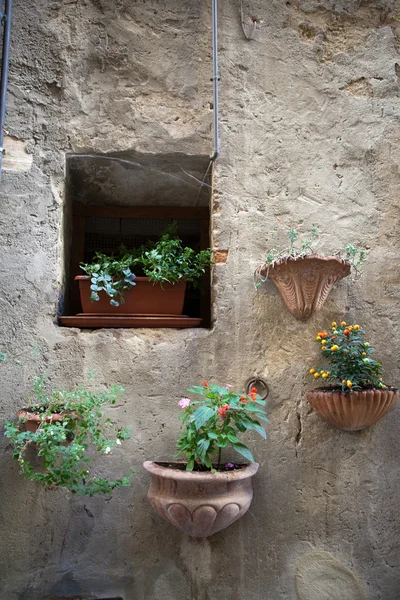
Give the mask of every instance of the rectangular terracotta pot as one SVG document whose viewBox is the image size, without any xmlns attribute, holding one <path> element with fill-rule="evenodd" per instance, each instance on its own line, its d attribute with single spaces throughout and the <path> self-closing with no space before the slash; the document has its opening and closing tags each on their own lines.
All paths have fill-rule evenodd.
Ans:
<svg viewBox="0 0 400 600">
<path fill-rule="evenodd" d="M 169 283 L 164 283 L 162 288 L 159 283 L 154 284 L 146 277 L 136 277 L 135 281 L 136 285 L 132 288 L 124 292 L 124 303 L 120 303 L 118 307 L 110 304 L 110 297 L 104 292 L 99 292 L 100 300 L 92 302 L 90 299 L 91 293 L 90 287 L 91 283 L 91 279 L 84 276 L 76 276 L 75 280 L 79 282 L 80 295 L 82 308 L 83 313 L 107 314 L 116 315 L 120 314 L 163 315 L 182 315 L 186 289 L 186 281 L 182 281 L 175 284 Z"/>
</svg>

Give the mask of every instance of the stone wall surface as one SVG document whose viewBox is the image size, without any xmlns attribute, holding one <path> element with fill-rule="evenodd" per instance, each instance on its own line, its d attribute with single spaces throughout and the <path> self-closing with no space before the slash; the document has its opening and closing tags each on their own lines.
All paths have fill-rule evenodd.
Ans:
<svg viewBox="0 0 400 600">
<path fill-rule="evenodd" d="M 396 348 L 399 344 L 400 256 L 399 194 L 400 180 L 400 6 L 397 0 L 279 0 L 242 2 L 246 31 L 253 30 L 249 17 L 263 19 L 251 42 L 242 35 L 239 0 L 222 0 L 219 9 L 221 90 L 220 96 L 221 154 L 214 173 L 212 236 L 214 249 L 229 250 L 226 263 L 215 265 L 213 276 L 213 327 L 209 330 L 84 330 L 59 328 L 56 317 L 64 291 L 65 156 L 70 153 L 118 152 L 212 154 L 211 1 L 184 0 L 15 0 L 7 118 L 9 157 L 0 187 L 1 275 L 0 347 L 13 359 L 1 365 L 1 417 L 12 418 L 30 390 L 30 374 L 44 369 L 54 384 L 68 386 L 85 383 L 92 368 L 98 388 L 115 382 L 126 387 L 126 403 L 109 410 L 113 419 L 132 427 L 132 439 L 104 461 L 104 469 L 118 476 L 133 466 L 137 471 L 132 487 L 120 490 L 111 498 L 79 499 L 62 490 L 44 490 L 21 478 L 5 437 L 0 438 L 0 600 L 121 597 L 127 600 L 396 600 L 400 599 L 400 487 L 398 438 L 399 406 L 373 428 L 351 434 L 329 427 L 306 405 L 305 392 L 311 385 L 306 373 L 317 359 L 314 335 L 334 318 L 358 322 L 366 328 L 392 384 L 400 382 Z M 253 374 L 264 378 L 270 386 L 268 440 L 252 443 L 259 465 L 252 508 L 244 518 L 199 546 L 157 516 L 145 498 L 149 478 L 140 465 L 146 459 L 170 458 L 179 426 L 177 402 L 189 385 L 203 380 L 234 384 L 239 390 Z M 361 280 L 343 280 L 331 294 L 323 310 L 305 323 L 291 317 L 271 283 L 256 292 L 252 279 L 254 269 L 266 255 L 268 232 L 291 225 L 305 231 L 318 224 L 323 233 L 319 249 L 336 249 L 351 241 L 371 249 Z"/>
</svg>

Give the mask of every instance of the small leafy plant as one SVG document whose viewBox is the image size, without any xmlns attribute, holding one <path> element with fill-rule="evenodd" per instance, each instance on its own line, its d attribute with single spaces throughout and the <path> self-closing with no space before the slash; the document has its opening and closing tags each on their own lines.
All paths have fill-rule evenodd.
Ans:
<svg viewBox="0 0 400 600">
<path fill-rule="evenodd" d="M 44 487 L 61 487 L 70 489 L 72 493 L 89 496 L 100 493 L 111 494 L 114 489 L 129 485 L 133 470 L 126 476 L 114 481 L 91 475 L 89 469 L 92 459 L 88 454 L 90 447 L 103 454 L 109 454 L 114 446 L 121 444 L 123 440 L 129 439 L 129 432 L 127 428 L 117 428 L 113 426 L 110 419 L 103 417 L 102 408 L 106 403 L 114 404 L 123 397 L 123 388 L 115 385 L 105 392 L 93 393 L 80 388 L 72 391 L 57 389 L 49 390 L 45 377 L 37 377 L 34 381 L 34 395 L 29 408 L 23 410 L 23 414 L 28 416 L 20 418 L 19 422 L 5 422 L 5 434 L 9 439 L 13 447 L 13 457 L 18 461 L 21 473 L 29 480 L 40 483 Z M 27 431 L 25 425 L 30 413 L 39 415 L 39 423 L 36 431 Z M 54 415 L 60 415 L 57 421 Z"/>
<path fill-rule="evenodd" d="M 265 401 L 258 396 L 256 388 L 252 388 L 248 395 L 237 394 L 231 390 L 232 386 L 221 387 L 217 385 L 209 385 L 205 380 L 201 386 L 194 386 L 188 389 L 189 393 L 199 394 L 203 399 L 193 401 L 188 398 L 182 398 L 178 403 L 183 410 L 180 417 L 182 421 L 181 434 L 177 442 L 178 454 L 185 453 L 188 461 L 186 469 L 190 471 L 203 469 L 218 470 L 221 466 L 221 451 L 229 445 L 248 460 L 254 462 L 252 454 L 246 445 L 241 442 L 238 436 L 242 433 L 254 430 L 265 439 L 267 434 L 259 421 L 269 422 L 265 414 Z M 218 462 L 214 468 L 212 460 L 216 455 Z M 228 463 L 225 468 L 233 468 L 234 464 Z"/>
<path fill-rule="evenodd" d="M 288 230 L 288 246 L 279 251 L 273 247 L 267 253 L 264 265 L 259 266 L 255 272 L 255 285 L 257 289 L 268 277 L 269 270 L 276 263 L 290 259 L 300 259 L 312 254 L 316 254 L 315 246 L 318 241 L 319 233 L 318 227 L 312 227 L 309 234 L 302 240 L 298 231 L 292 228 Z M 336 250 L 331 254 L 349 263 L 354 270 L 356 276 L 362 275 L 361 267 L 367 258 L 367 251 L 359 248 L 352 244 L 347 244 L 343 250 Z M 265 276 L 260 272 L 265 270 L 265 266 L 267 267 Z M 270 235 L 275 236 L 277 232 L 273 231 Z"/>
<path fill-rule="evenodd" d="M 135 284 L 134 280 L 137 276 L 131 271 L 133 262 L 131 254 L 125 254 L 118 257 L 104 255 L 100 253 L 96 253 L 92 263 L 85 264 L 81 263 L 81 267 L 91 279 L 91 302 L 100 300 L 99 292 L 104 291 L 110 298 L 110 304 L 118 307 L 120 303 L 124 303 L 123 293 L 132 288 Z"/>
<path fill-rule="evenodd" d="M 81 264 L 81 268 L 91 279 L 91 300 L 96 302 L 100 299 L 99 292 L 103 291 L 111 298 L 110 304 L 116 306 L 124 302 L 124 292 L 132 288 L 135 284 L 135 271 L 143 272 L 154 284 L 175 283 L 184 280 L 191 283 L 196 287 L 201 277 L 212 264 L 212 249 L 207 249 L 197 252 L 193 249 L 182 245 L 182 241 L 177 234 L 177 225 L 174 221 L 165 231 L 157 242 L 152 242 L 131 251 L 122 247 L 118 255 L 107 256 L 98 252 L 91 263 Z"/>
<path fill-rule="evenodd" d="M 340 324 L 333 322 L 330 331 L 317 332 L 316 341 L 320 346 L 323 356 L 328 362 L 327 370 L 322 369 L 318 371 L 313 368 L 308 372 L 316 380 L 321 380 L 334 383 L 344 391 L 358 390 L 375 388 L 383 389 L 387 388 L 382 379 L 383 368 L 381 363 L 372 358 L 374 350 L 369 343 L 363 340 L 364 332 L 358 324 L 348 325 L 343 320 Z"/>
</svg>

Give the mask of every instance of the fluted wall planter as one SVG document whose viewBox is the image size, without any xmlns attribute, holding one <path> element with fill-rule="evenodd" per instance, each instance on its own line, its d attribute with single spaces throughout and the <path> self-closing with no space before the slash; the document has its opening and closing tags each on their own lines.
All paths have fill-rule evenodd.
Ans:
<svg viewBox="0 0 400 600">
<path fill-rule="evenodd" d="M 349 275 L 351 270 L 350 263 L 334 256 L 307 255 L 299 258 L 290 257 L 276 261 L 271 266 L 264 265 L 260 270 L 261 276 L 268 277 L 276 286 L 286 306 L 293 316 L 301 321 L 310 317 L 323 306 L 333 286 L 341 279 Z"/>
<path fill-rule="evenodd" d="M 250 506 L 253 496 L 253 490 L 252 479 L 258 469 L 258 463 L 250 464 L 242 468 L 224 472 L 196 472 L 167 467 L 167 463 L 160 463 L 145 461 L 144 468 L 151 473 L 151 482 L 148 494 L 148 499 L 157 513 L 167 521 L 191 537 L 201 541 L 219 531 L 224 529 L 236 521 L 246 513 Z"/>
<path fill-rule="evenodd" d="M 315 411 L 325 420 L 330 424 L 347 431 L 354 431 L 363 429 L 374 424 L 384 417 L 393 406 L 398 397 L 398 391 L 393 389 L 385 390 L 372 389 L 366 390 L 349 392 L 315 390 L 307 393 L 307 399 Z"/>
</svg>

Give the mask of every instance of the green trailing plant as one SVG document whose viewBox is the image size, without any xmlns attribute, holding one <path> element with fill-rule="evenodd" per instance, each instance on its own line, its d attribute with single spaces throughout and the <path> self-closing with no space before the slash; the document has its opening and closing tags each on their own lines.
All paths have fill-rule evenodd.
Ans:
<svg viewBox="0 0 400 600">
<path fill-rule="evenodd" d="M 103 291 L 111 298 L 110 304 L 117 306 L 124 301 L 124 292 L 132 288 L 135 284 L 135 271 L 143 272 L 154 284 L 175 283 L 185 281 L 197 286 L 201 277 L 212 264 L 212 249 L 207 249 L 197 252 L 193 249 L 182 245 L 182 241 L 177 234 L 177 225 L 174 221 L 164 232 L 157 242 L 152 242 L 131 251 L 122 246 L 118 254 L 109 256 L 97 253 L 91 263 L 82 263 L 81 267 L 91 279 L 91 300 L 96 301 L 100 300 L 99 293 Z"/>
<path fill-rule="evenodd" d="M 231 390 L 232 386 L 222 387 L 204 382 L 201 386 L 194 386 L 188 389 L 188 393 L 193 393 L 201 396 L 201 400 L 192 400 L 188 398 L 182 398 L 179 402 L 179 406 L 183 409 L 180 417 L 182 421 L 181 433 L 177 442 L 178 454 L 185 453 L 187 460 L 187 470 L 213 470 L 221 468 L 221 451 L 229 445 L 248 460 L 254 462 L 252 454 L 247 446 L 240 441 L 239 436 L 246 431 L 255 431 L 266 439 L 266 432 L 259 421 L 268 422 L 264 409 L 265 403 L 257 393 L 256 388 L 252 388 L 249 394 L 245 395 L 236 393 Z M 217 458 L 217 465 L 213 464 L 213 458 Z M 227 463 L 232 469 L 234 464 Z"/>
<path fill-rule="evenodd" d="M 46 487 L 61 487 L 70 489 L 72 493 L 88 496 L 101 493 L 111 494 L 114 489 L 129 485 L 133 470 L 127 476 L 114 480 L 110 480 L 93 475 L 90 470 L 92 461 L 89 451 L 93 449 L 102 454 L 109 454 L 113 448 L 129 438 L 129 428 L 116 428 L 109 418 L 104 418 L 102 409 L 105 404 L 114 404 L 123 397 L 123 387 L 113 386 L 105 392 L 92 393 L 81 388 L 71 391 L 60 389 L 49 389 L 45 377 L 38 377 L 34 379 L 33 396 L 24 412 L 28 416 L 20 418 L 19 422 L 5 422 L 5 433 L 13 446 L 13 456 L 19 463 L 20 471 L 28 480 L 37 482 Z M 26 431 L 26 424 L 30 412 L 38 415 L 40 420 L 36 431 Z M 60 420 L 55 420 L 55 415 L 60 415 Z"/>
<path fill-rule="evenodd" d="M 124 304 L 124 292 L 132 288 L 135 284 L 134 279 L 136 277 L 132 270 L 133 260 L 132 254 L 126 253 L 119 256 L 110 256 L 99 253 L 96 253 L 92 262 L 87 264 L 81 263 L 81 268 L 91 280 L 91 302 L 100 300 L 99 293 L 103 291 L 110 297 L 110 304 L 118 307 L 120 303 Z"/>
<path fill-rule="evenodd" d="M 328 362 L 328 368 L 319 370 L 313 368 L 308 372 L 315 380 L 320 381 L 332 382 L 344 391 L 377 388 L 382 390 L 387 388 L 382 379 L 383 368 L 381 363 L 373 359 L 374 350 L 368 342 L 364 341 L 364 332 L 358 324 L 348 325 L 343 320 L 340 324 L 333 321 L 330 331 L 322 331 L 317 334 L 316 341 L 320 346 L 323 358 Z"/>
<path fill-rule="evenodd" d="M 319 231 L 318 227 L 312 227 L 308 235 L 301 237 L 299 233 L 296 229 L 289 229 L 287 233 L 288 241 L 288 245 L 281 250 L 272 247 L 267 253 L 265 260 L 265 264 L 258 267 L 255 272 L 254 276 L 256 289 L 268 278 L 269 269 L 276 263 L 290 259 L 300 259 L 312 254 L 316 254 L 315 246 L 319 237 Z M 349 263 L 352 268 L 355 275 L 359 277 L 362 273 L 361 267 L 367 259 L 368 252 L 350 243 L 345 246 L 344 250 L 335 250 L 330 255 L 335 256 Z M 278 232 L 272 231 L 270 236 L 274 237 Z M 264 271 L 266 271 L 266 275 L 262 275 Z"/>
</svg>

